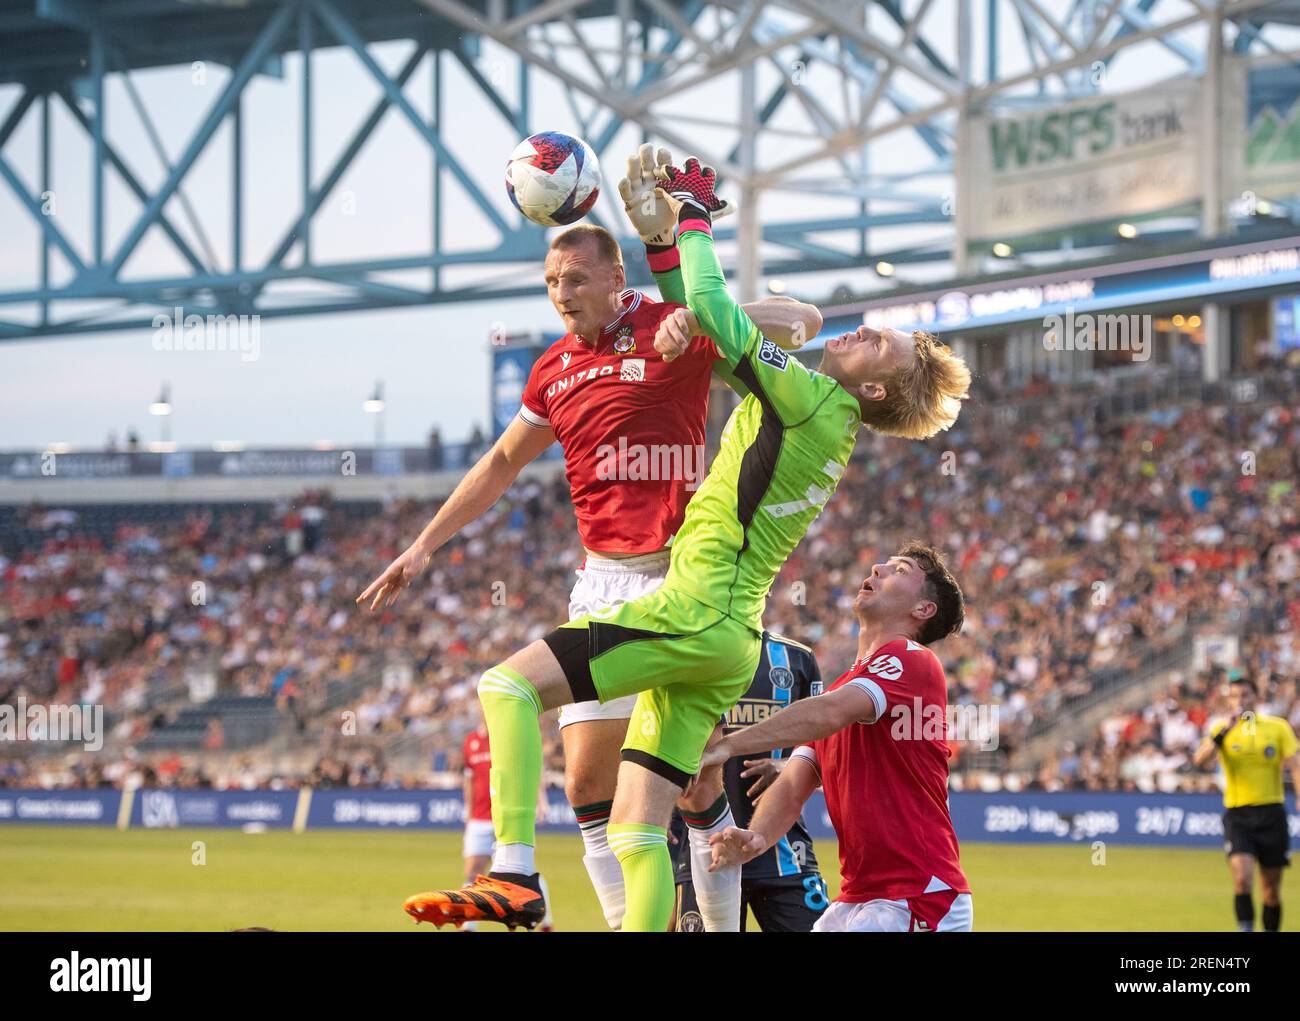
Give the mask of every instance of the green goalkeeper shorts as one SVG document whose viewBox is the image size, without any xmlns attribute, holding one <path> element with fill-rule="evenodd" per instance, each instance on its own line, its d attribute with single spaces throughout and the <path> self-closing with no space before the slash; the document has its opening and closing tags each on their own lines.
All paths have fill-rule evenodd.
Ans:
<svg viewBox="0 0 1300 1021">
<path fill-rule="evenodd" d="M 580 617 L 556 629 L 544 639 L 562 665 L 575 701 L 607 701 L 640 692 L 623 747 L 622 759 L 635 762 L 684 787 L 698 770 L 702 752 L 714 728 L 750 686 L 761 656 L 761 634 L 687 594 L 664 587 L 637 599 Z"/>
</svg>

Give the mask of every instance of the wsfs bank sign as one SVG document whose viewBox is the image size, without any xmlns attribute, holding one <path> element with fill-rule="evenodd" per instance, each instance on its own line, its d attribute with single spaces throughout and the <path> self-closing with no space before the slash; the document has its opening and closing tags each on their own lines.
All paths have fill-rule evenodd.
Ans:
<svg viewBox="0 0 1300 1021">
<path fill-rule="evenodd" d="M 1131 218 L 1199 201 L 1204 154 L 1200 152 L 1202 85 L 1199 79 L 1177 79 L 1132 93 L 1107 94 L 1036 110 L 971 118 L 966 196 L 979 195 L 979 201 L 968 201 L 967 228 L 972 239 L 998 240 L 1091 222 Z"/>
</svg>

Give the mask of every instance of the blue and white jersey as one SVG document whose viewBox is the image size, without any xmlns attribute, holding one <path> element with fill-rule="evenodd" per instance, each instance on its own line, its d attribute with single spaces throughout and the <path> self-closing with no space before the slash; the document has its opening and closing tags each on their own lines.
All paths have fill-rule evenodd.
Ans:
<svg viewBox="0 0 1300 1021">
<path fill-rule="evenodd" d="M 822 682 L 815 656 L 807 646 L 765 631 L 761 658 L 751 685 L 729 713 L 725 727 L 728 733 L 756 724 L 797 701 L 821 693 Z M 819 873 L 811 839 L 801 817 L 779 842 L 743 867 L 742 882 L 765 882 Z M 793 749 L 785 748 L 731 759 L 724 765 L 724 786 L 737 826 L 747 829 L 754 813 L 753 803 L 746 793 L 755 781 L 755 777 L 741 777 L 745 759 L 787 758 Z M 673 829 L 679 843 L 672 846 L 677 883 L 691 882 L 686 827 L 679 814 L 674 813 Z"/>
</svg>

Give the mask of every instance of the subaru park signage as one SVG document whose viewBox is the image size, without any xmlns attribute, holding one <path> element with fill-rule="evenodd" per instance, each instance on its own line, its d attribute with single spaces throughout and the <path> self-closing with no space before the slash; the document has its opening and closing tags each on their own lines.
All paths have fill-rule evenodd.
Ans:
<svg viewBox="0 0 1300 1021">
<path fill-rule="evenodd" d="M 1201 200 L 1200 110 L 1202 91 L 1200 79 L 1181 78 L 1135 92 L 1100 95 L 1051 107 L 971 117 L 965 196 L 979 195 L 966 212 L 967 235 L 972 239 L 999 240 L 1091 222 L 1132 218 Z"/>
</svg>

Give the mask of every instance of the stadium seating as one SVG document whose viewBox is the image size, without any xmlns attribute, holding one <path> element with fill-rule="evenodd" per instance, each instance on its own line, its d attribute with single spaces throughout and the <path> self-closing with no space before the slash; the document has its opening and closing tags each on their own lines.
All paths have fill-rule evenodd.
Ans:
<svg viewBox="0 0 1300 1021">
<path fill-rule="evenodd" d="M 1245 389 L 1233 381 L 1211 389 L 1166 378 L 1156 386 L 1022 393 L 983 387 L 954 430 L 922 444 L 866 436 L 836 495 L 779 577 L 768 604 L 767 626 L 814 645 L 827 681 L 853 662 L 856 642 L 850 603 L 862 576 L 906 538 L 922 537 L 946 548 L 970 603 L 966 630 L 940 647 L 954 703 L 999 707 L 998 749 L 954 745 L 956 784 L 1053 787 L 1204 784 L 1183 762 L 1153 768 L 1149 741 L 1160 755 L 1187 754 L 1169 743 L 1190 732 L 1178 717 L 1213 696 L 1208 673 L 1187 669 L 1168 697 L 1039 761 L 1019 754 L 1085 702 L 1103 700 L 1140 677 L 1152 662 L 1178 663 L 1198 634 L 1232 616 L 1242 667 L 1265 681 L 1277 710 L 1296 718 L 1294 633 L 1300 626 L 1295 570 L 1300 530 L 1293 479 L 1300 475 L 1300 390 L 1295 369 L 1279 369 Z M 274 738 L 286 755 L 251 769 L 267 783 L 292 759 L 304 775 L 327 760 L 334 782 L 418 782 L 454 767 L 480 673 L 563 618 L 580 553 L 564 481 L 558 477 L 524 481 L 436 557 L 428 574 L 392 608 L 372 617 L 353 606 L 353 598 L 418 532 L 435 508 L 426 503 L 351 504 L 308 493 L 327 512 L 318 544 L 289 542 L 288 506 L 253 504 L 0 508 L 0 697 L 103 703 L 111 720 L 110 769 L 50 761 L 0 762 L 0 782 L 120 782 L 161 755 L 183 748 L 188 782 L 229 782 L 228 755 Z M 552 725 L 547 738 L 552 767 L 559 752 Z"/>
</svg>

